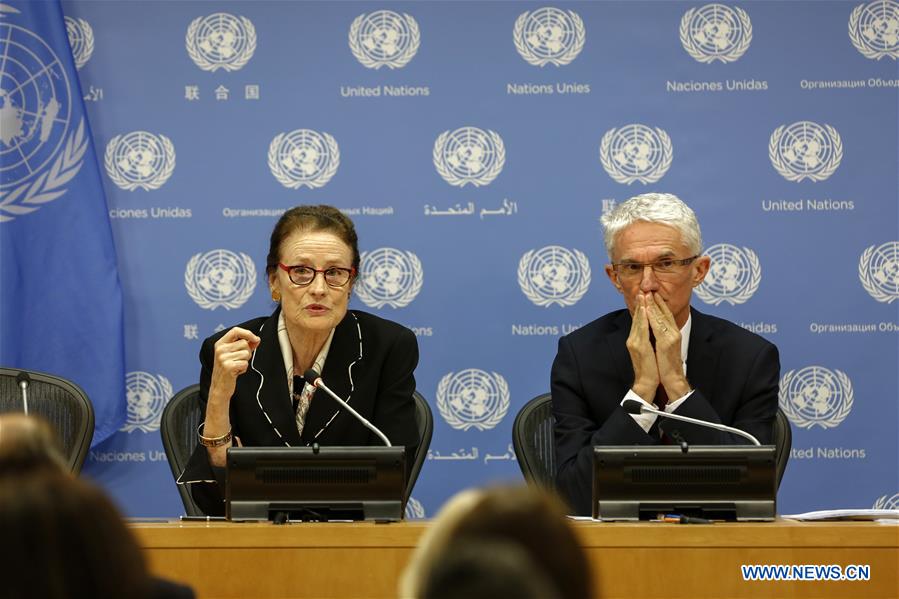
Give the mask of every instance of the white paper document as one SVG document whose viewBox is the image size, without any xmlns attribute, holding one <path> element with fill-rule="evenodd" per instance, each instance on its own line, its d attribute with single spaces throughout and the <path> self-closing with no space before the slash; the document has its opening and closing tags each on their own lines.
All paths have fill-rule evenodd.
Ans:
<svg viewBox="0 0 899 599">
<path fill-rule="evenodd" d="M 796 514 L 785 515 L 781 515 L 780 518 L 785 519 L 809 521 L 826 520 L 871 520 L 890 519 L 899 520 L 899 510 L 895 509 L 836 509 L 834 510 L 826 510 L 814 511 Z"/>
</svg>

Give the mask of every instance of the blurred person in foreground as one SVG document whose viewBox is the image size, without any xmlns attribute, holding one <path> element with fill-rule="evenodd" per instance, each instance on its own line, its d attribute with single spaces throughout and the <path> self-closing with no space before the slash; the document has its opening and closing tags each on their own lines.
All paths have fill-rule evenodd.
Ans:
<svg viewBox="0 0 899 599">
<path fill-rule="evenodd" d="M 16 412 L 0 414 L 0 475 L 21 474 L 46 469 L 64 473 L 69 471 L 56 434 L 43 418 Z"/>
<path fill-rule="evenodd" d="M 270 316 L 252 319 L 205 339 L 200 350 L 200 401 L 205 420 L 198 431 L 198 444 L 178 482 L 191 485 L 192 496 L 207 515 L 223 515 L 224 470 L 227 449 L 235 444 L 244 446 L 381 445 L 381 440 L 328 396 L 301 377 L 309 368 L 316 370 L 329 387 L 386 435 L 394 446 L 406 446 L 407 476 L 419 441 L 413 396 L 419 351 L 414 333 L 400 324 L 347 307 L 359 269 L 360 257 L 356 232 L 352 221 L 335 207 L 321 206 L 298 206 L 283 213 L 271 235 L 266 269 L 272 300 L 279 305 Z"/>
<path fill-rule="evenodd" d="M 524 564 L 530 564 L 534 575 L 528 578 L 532 585 L 522 596 L 537 596 L 548 591 L 548 597 L 564 599 L 581 599 L 592 596 L 592 581 L 588 561 L 565 514 L 564 508 L 556 498 L 536 489 L 523 486 L 463 491 L 455 496 L 443 507 L 430 528 L 426 531 L 401 577 L 399 585 L 399 596 L 403 599 L 434 599 L 457 596 L 452 589 L 444 588 L 453 579 L 446 575 L 447 561 L 451 570 L 462 576 L 460 569 L 452 565 L 455 555 L 464 559 L 470 547 L 488 544 L 509 545 L 523 553 Z M 491 576 L 489 568 L 479 568 L 459 581 L 474 594 L 492 587 L 491 583 L 477 579 L 477 575 Z M 503 577 L 523 565 L 498 563 L 498 576 Z M 496 596 L 516 596 L 513 592 L 521 584 L 509 582 L 506 593 Z"/>
<path fill-rule="evenodd" d="M 421 599 L 490 599 L 503 598 L 526 599 L 557 599 L 561 596 L 541 568 L 536 565 L 524 549 L 512 542 L 502 541 L 481 541 L 474 544 L 463 540 L 449 545 L 440 560 L 434 564 L 420 594 Z"/>
<path fill-rule="evenodd" d="M 55 434 L 44 419 L 17 413 L 0 414 L 0 552 L 0 595 L 17 599 L 60 599 L 72 597 L 148 599 L 189 599 L 194 597 L 192 589 L 149 575 L 140 547 L 118 511 L 102 490 L 89 483 L 75 478 L 69 473 Z"/>
<path fill-rule="evenodd" d="M 778 401 L 779 359 L 775 345 L 735 324 L 690 308 L 692 290 L 703 282 L 710 269 L 710 257 L 702 255 L 702 237 L 694 211 L 672 194 L 646 192 L 621 203 L 601 218 L 609 262 L 604 269 L 609 279 L 623 297 L 627 308 L 609 313 L 561 338 L 550 375 L 557 459 L 557 487 L 576 515 L 591 515 L 593 445 L 654 445 L 680 438 L 693 445 L 748 444 L 742 437 L 646 413 L 630 414 L 621 405 L 631 399 L 663 411 L 735 427 L 756 436 L 762 444 L 771 443 Z"/>
</svg>

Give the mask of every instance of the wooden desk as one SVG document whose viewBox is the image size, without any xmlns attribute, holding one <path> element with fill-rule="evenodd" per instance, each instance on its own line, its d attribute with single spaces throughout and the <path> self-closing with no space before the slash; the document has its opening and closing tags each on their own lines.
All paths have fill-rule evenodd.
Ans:
<svg viewBox="0 0 899 599">
<path fill-rule="evenodd" d="M 575 527 L 592 564 L 598 595 L 607 599 L 622 597 L 716 598 L 743 597 L 831 597 L 896 599 L 899 595 L 899 527 L 874 523 L 803 523 L 781 521 L 770 523 L 694 525 L 575 522 Z M 200 598 L 271 598 L 278 597 L 343 598 L 395 597 L 397 579 L 428 522 L 413 521 L 393 524 L 339 523 L 275 525 L 250 523 L 132 523 L 131 527 L 145 549 L 153 572 L 192 585 Z M 870 565 L 870 581 L 816 581 L 743 581 L 740 564 L 805 564 Z"/>
</svg>

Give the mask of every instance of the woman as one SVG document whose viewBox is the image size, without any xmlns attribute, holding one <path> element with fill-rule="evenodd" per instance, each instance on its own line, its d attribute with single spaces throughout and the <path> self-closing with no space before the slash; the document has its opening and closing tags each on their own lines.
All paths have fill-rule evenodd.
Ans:
<svg viewBox="0 0 899 599">
<path fill-rule="evenodd" d="M 191 484 L 193 499 L 209 515 L 223 515 L 224 469 L 227 448 L 235 444 L 244 446 L 381 445 L 382 441 L 329 397 L 302 380 L 302 374 L 311 368 L 319 372 L 327 385 L 386 435 L 394 446 L 406 446 L 408 467 L 418 443 L 413 397 L 418 351 L 415 335 L 405 327 L 364 312 L 346 309 L 360 265 L 357 237 L 352 221 L 336 208 L 323 206 L 298 206 L 284 213 L 272 232 L 266 267 L 272 299 L 280 305 L 271 316 L 253 319 L 206 339 L 201 350 L 200 401 L 206 418 L 198 431 L 198 444 L 178 482 Z"/>
</svg>

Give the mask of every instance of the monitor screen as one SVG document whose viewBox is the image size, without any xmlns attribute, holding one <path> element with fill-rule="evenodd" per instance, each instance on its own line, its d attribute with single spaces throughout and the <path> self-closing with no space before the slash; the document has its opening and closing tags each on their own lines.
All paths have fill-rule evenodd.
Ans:
<svg viewBox="0 0 899 599">
<path fill-rule="evenodd" d="M 226 468 L 226 517 L 231 520 L 315 521 L 356 520 L 393 521 L 402 519 L 405 482 L 405 451 L 403 447 L 233 447 L 228 449 Z"/>
<path fill-rule="evenodd" d="M 657 518 L 659 514 L 673 514 L 723 520 L 773 520 L 776 512 L 776 490 L 775 447 L 740 445 L 718 446 L 690 446 L 686 452 L 679 446 L 595 446 L 593 464 L 593 517 L 602 520 L 645 520 Z"/>
</svg>

